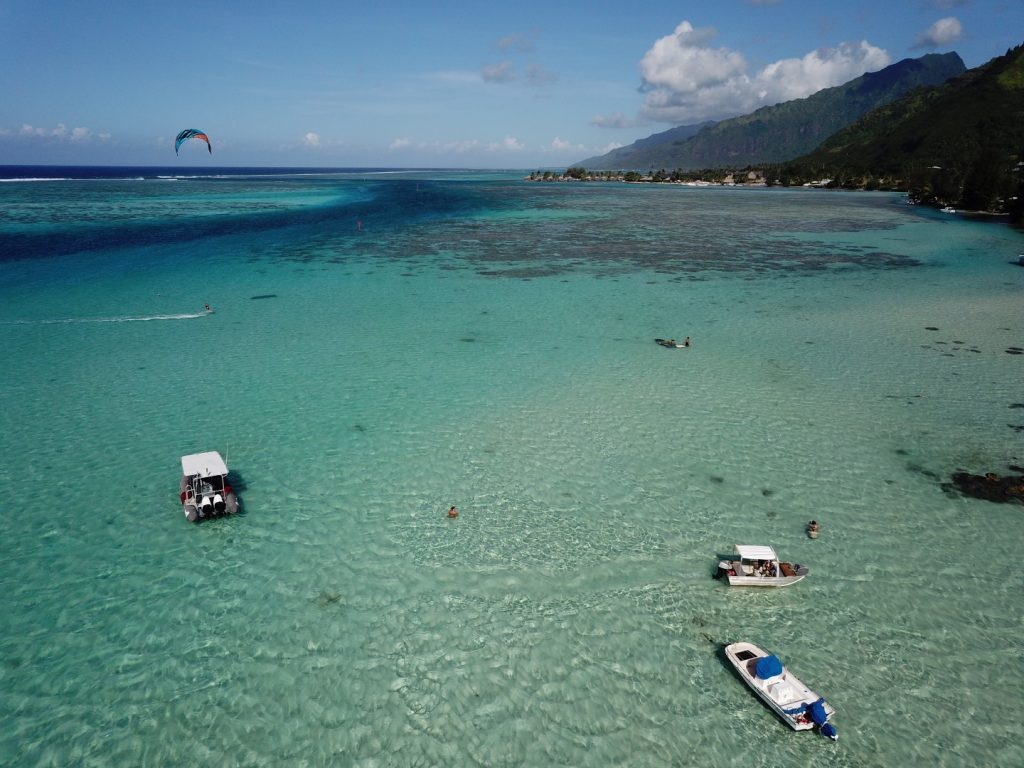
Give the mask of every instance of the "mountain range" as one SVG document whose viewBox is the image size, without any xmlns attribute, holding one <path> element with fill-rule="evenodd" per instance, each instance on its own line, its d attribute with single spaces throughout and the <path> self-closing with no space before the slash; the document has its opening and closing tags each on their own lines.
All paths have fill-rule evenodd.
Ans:
<svg viewBox="0 0 1024 768">
<path fill-rule="evenodd" d="M 829 137 L 815 149 L 786 165 L 836 170 L 849 174 L 906 175 L 916 168 L 965 170 L 992 155 L 994 160 L 1008 166 L 1024 152 L 1024 49 L 1022 45 L 937 87 L 915 89 L 894 102 L 878 108 Z"/>
<path fill-rule="evenodd" d="M 905 59 L 877 72 L 865 74 L 840 86 L 824 89 L 808 97 L 761 108 L 750 114 L 713 123 L 679 126 L 616 149 L 602 156 L 588 158 L 575 164 L 590 170 L 615 170 L 656 168 L 690 170 L 705 168 L 735 167 L 788 161 L 811 152 L 827 139 L 873 110 L 894 102 L 912 90 L 925 86 L 937 86 L 967 71 L 958 53 L 930 54 L 914 59 Z"/>
</svg>

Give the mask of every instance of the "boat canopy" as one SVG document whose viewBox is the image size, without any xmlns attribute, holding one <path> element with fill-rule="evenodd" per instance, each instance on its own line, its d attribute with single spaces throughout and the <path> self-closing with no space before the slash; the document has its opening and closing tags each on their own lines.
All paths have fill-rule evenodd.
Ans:
<svg viewBox="0 0 1024 768">
<path fill-rule="evenodd" d="M 228 471 L 226 464 L 218 452 L 214 451 L 183 456 L 181 460 L 182 471 L 185 476 L 198 475 L 204 477 L 208 477 L 216 475 L 226 475 Z"/>
<path fill-rule="evenodd" d="M 766 560 L 777 561 L 778 557 L 772 547 L 768 546 L 740 545 L 735 545 L 736 552 L 744 560 Z"/>
<path fill-rule="evenodd" d="M 756 673 L 757 677 L 763 680 L 782 674 L 783 670 L 783 665 L 777 656 L 770 655 L 759 658 L 756 663 Z"/>
</svg>

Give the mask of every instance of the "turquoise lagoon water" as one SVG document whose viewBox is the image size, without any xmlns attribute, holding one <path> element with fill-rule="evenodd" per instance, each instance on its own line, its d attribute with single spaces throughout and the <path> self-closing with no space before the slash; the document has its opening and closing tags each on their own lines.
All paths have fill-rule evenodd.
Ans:
<svg viewBox="0 0 1024 768">
<path fill-rule="evenodd" d="M 1024 359 L 1005 350 L 1024 346 L 1024 270 L 1012 264 L 1024 240 L 1009 228 L 913 208 L 891 194 L 525 183 L 509 175 L 422 173 L 0 183 L 0 491 L 4 500 L 0 526 L 0 763 L 7 765 L 436 766 L 771 766 L 1014 765 L 1024 763 L 1020 554 L 1024 511 L 944 494 L 941 485 L 955 469 L 1004 472 L 1024 461 Z M 723 664 L 721 646 L 743 639 L 768 647 L 835 706 L 839 743 L 787 729 Z M 208 449 L 226 453 L 245 513 L 200 525 L 187 524 L 176 501 L 180 455 Z M 733 590 L 712 579 L 717 554 L 737 543 L 766 543 L 812 570 L 805 582 L 787 590 Z M 689 335 L 693 348 L 667 351 L 651 339 Z M 809 518 L 823 522 L 819 540 L 803 536 Z"/>
</svg>

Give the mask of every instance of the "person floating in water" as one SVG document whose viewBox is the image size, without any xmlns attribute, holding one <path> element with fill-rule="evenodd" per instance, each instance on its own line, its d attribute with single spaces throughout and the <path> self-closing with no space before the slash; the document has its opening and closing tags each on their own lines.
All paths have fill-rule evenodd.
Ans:
<svg viewBox="0 0 1024 768">
<path fill-rule="evenodd" d="M 815 520 L 811 520 L 807 526 L 807 533 L 810 538 L 817 538 L 819 531 L 819 523 Z"/>
<path fill-rule="evenodd" d="M 455 506 L 453 504 L 449 509 L 447 515 L 450 518 L 455 518 L 458 516 L 458 512 Z"/>
</svg>

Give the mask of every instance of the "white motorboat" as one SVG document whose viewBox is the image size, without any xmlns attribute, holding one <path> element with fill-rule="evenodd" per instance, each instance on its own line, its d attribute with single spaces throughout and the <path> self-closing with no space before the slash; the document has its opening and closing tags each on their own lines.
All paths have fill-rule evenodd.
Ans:
<svg viewBox="0 0 1024 768">
<path fill-rule="evenodd" d="M 204 518 L 237 513 L 240 507 L 240 503 L 235 492 L 227 481 L 228 469 L 226 463 L 217 451 L 182 456 L 181 460 L 182 474 L 180 485 L 180 499 L 186 519 L 193 523 Z"/>
<path fill-rule="evenodd" d="M 807 576 L 809 569 L 803 566 L 780 561 L 773 548 L 769 546 L 735 545 L 733 555 L 723 556 L 719 563 L 716 578 L 726 577 L 730 586 L 782 587 L 797 583 Z"/>
<path fill-rule="evenodd" d="M 834 708 L 789 671 L 778 658 L 755 645 L 747 642 L 739 642 L 725 646 L 725 656 L 749 687 L 794 730 L 809 730 L 817 726 L 821 734 L 835 741 L 839 738 L 835 728 L 827 721 L 835 712 Z"/>
</svg>

